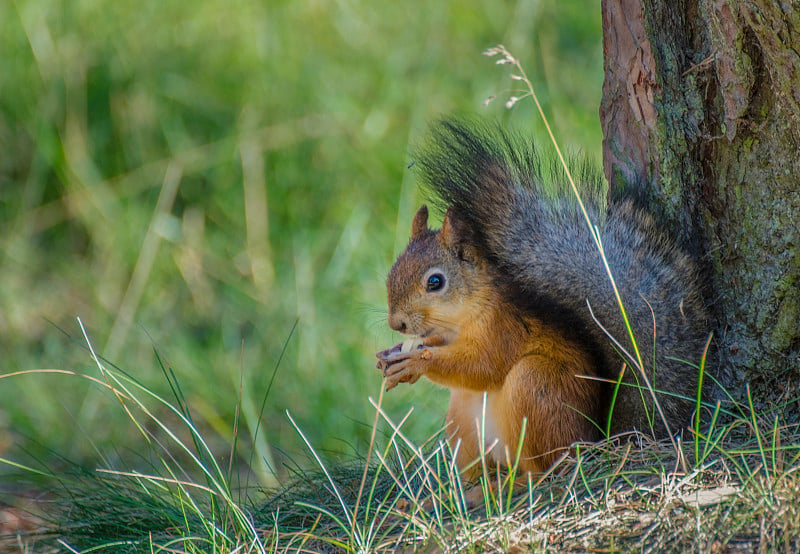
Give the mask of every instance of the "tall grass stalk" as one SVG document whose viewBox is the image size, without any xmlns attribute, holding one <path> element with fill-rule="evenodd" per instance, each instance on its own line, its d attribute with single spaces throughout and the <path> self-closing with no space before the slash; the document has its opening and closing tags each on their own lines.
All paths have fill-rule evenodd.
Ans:
<svg viewBox="0 0 800 554">
<path fill-rule="evenodd" d="M 516 58 L 502 45 L 498 45 L 485 51 L 484 55 L 492 57 L 499 56 L 496 64 L 501 65 L 512 64 L 520 74 L 511 74 L 511 79 L 523 82 L 526 87 L 524 94 L 518 97 L 512 96 L 506 103 L 507 108 L 513 107 L 518 101 L 530 96 L 534 102 L 556 152 L 588 228 L 597 249 L 610 282 L 634 352 L 632 359 L 634 365 L 652 399 L 673 446 L 674 451 L 681 461 L 684 472 L 688 471 L 688 466 L 681 456 L 681 450 L 673 436 L 670 427 L 656 396 L 655 390 L 649 379 L 645 370 L 642 356 L 622 298 L 612 271 L 608 263 L 599 229 L 591 220 L 583 202 L 576 184 L 536 94 L 532 83 L 525 72 L 520 61 Z"/>
<path fill-rule="evenodd" d="M 713 333 L 710 333 L 704 348 L 700 363 L 698 375 L 697 395 L 695 403 L 694 426 L 694 459 L 696 464 L 700 458 L 699 447 L 700 427 L 702 403 L 702 394 L 705 375 L 706 363 L 709 352 L 710 345 L 713 338 Z M 719 402 L 716 407 L 719 408 Z M 712 427 L 713 429 L 713 420 Z"/>
</svg>

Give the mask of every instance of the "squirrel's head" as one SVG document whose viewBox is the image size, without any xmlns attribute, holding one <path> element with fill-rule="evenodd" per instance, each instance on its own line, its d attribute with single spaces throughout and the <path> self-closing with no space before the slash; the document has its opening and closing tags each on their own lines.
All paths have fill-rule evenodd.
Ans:
<svg viewBox="0 0 800 554">
<path fill-rule="evenodd" d="M 451 209 L 447 211 L 441 229 L 436 231 L 427 228 L 428 212 L 427 207 L 423 205 L 414 216 L 410 241 L 389 272 L 387 285 L 390 327 L 404 334 L 424 337 L 433 334 L 441 335 L 447 340 L 452 340 L 457 333 L 457 323 L 464 320 L 490 287 L 490 279 L 486 264 L 472 245 L 470 231 L 461 219 Z"/>
</svg>

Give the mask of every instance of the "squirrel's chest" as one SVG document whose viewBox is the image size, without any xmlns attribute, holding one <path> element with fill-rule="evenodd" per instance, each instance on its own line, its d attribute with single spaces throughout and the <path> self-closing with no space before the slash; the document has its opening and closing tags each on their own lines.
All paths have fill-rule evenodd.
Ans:
<svg viewBox="0 0 800 554">
<path fill-rule="evenodd" d="M 507 428 L 504 411 L 499 392 L 484 393 L 453 388 L 451 392 L 451 399 L 449 417 L 458 430 L 457 435 L 471 443 L 479 446 L 483 441 L 483 450 L 491 460 L 506 465 L 506 450 L 510 442 L 509 438 L 504 436 Z"/>
</svg>

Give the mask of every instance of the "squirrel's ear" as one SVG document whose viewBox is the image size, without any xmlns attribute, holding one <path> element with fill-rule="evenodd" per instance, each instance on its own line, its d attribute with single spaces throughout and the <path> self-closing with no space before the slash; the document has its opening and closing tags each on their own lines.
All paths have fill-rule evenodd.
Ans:
<svg viewBox="0 0 800 554">
<path fill-rule="evenodd" d="M 421 236 L 429 231 L 427 224 L 428 216 L 428 210 L 426 205 L 422 205 L 416 213 L 412 223 L 412 227 L 411 238 L 413 239 Z"/>
<path fill-rule="evenodd" d="M 470 234 L 469 228 L 462 219 L 458 217 L 452 208 L 448 208 L 443 221 L 440 233 L 440 242 L 446 248 L 454 250 L 458 253 L 459 258 L 468 261 L 474 261 L 474 249 L 471 245 L 469 238 Z"/>
</svg>

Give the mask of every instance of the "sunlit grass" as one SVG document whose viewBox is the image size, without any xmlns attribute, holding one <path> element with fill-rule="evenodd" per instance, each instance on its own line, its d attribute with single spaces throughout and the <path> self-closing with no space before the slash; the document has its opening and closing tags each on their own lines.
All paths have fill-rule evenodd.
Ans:
<svg viewBox="0 0 800 554">
<path fill-rule="evenodd" d="M 141 379 L 153 375 L 152 341 L 170 346 L 171 364 L 183 373 L 183 391 L 213 443 L 231 436 L 232 406 L 225 400 L 242 386 L 242 426 L 261 429 L 258 453 L 301 450 L 303 445 L 282 415 L 287 406 L 315 444 L 327 452 L 352 452 L 368 441 L 371 414 L 363 400 L 380 386 L 371 354 L 392 341 L 385 324 L 384 277 L 396 251 L 406 241 L 411 214 L 419 201 L 406 152 L 430 119 L 454 111 L 480 111 L 482 99 L 502 86 L 481 50 L 500 40 L 530 55 L 546 107 L 556 119 L 566 142 L 599 158 L 600 136 L 596 115 L 601 81 L 599 9 L 556 3 L 398 5 L 253 2 L 71 2 L 54 9 L 50 2 L 0 2 L 0 44 L 5 58 L 0 70 L 0 185 L 0 353 L 3 372 L 84 363 L 79 350 L 52 323 L 75 336 L 74 318 L 81 315 L 101 355 L 124 364 Z M 112 424 L 96 430 L 93 422 L 111 417 L 91 388 L 72 381 L 26 378 L 0 386 L 0 443 L 26 447 L 46 456 L 41 444 L 80 460 L 93 460 L 96 448 L 73 438 L 74 429 L 89 429 L 98 448 L 123 438 Z M 385 399 L 389 412 L 401 411 L 412 400 L 421 406 L 408 432 L 426 437 L 441 425 L 441 391 L 421 383 Z M 266 386 L 287 336 L 300 318 L 260 420 L 260 400 L 250 393 Z M 533 121 L 522 105 L 515 122 Z M 596 85 L 574 87 L 576 77 Z M 488 115 L 505 119 L 502 109 Z"/>
</svg>

